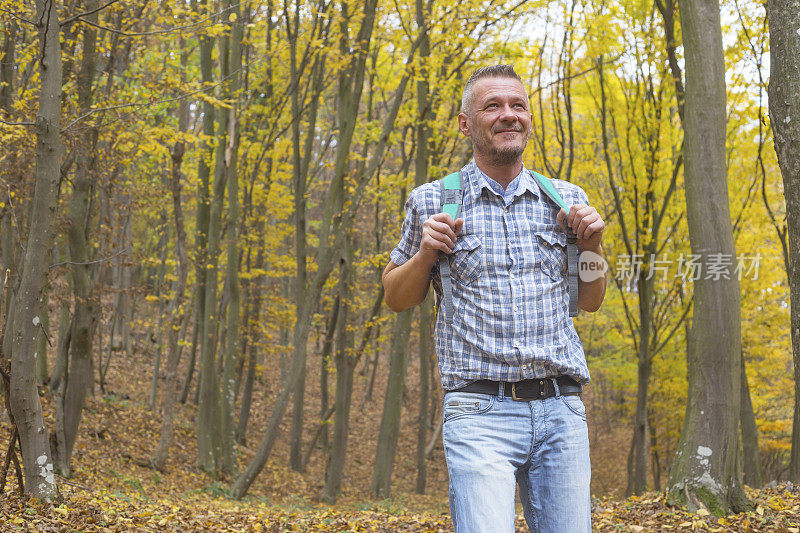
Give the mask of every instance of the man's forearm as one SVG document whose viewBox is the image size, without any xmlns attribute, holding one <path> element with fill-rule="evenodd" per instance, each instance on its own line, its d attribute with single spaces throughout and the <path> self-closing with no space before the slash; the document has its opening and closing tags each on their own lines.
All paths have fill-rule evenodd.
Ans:
<svg viewBox="0 0 800 533">
<path fill-rule="evenodd" d="M 402 265 L 398 266 L 391 262 L 386 268 L 383 275 L 383 283 L 385 291 L 385 301 L 389 308 L 397 312 L 403 311 L 420 304 L 425 299 L 430 283 L 430 273 L 435 263 L 435 259 L 418 252 L 408 261 Z"/>
<path fill-rule="evenodd" d="M 583 281 L 579 276 L 578 289 L 578 305 L 580 309 L 589 312 L 594 312 L 599 309 L 603 301 L 607 283 L 607 277 L 605 273 L 597 279 L 590 281 Z M 602 258 L 603 260 L 602 247 L 598 246 L 597 250 L 590 250 Z"/>
</svg>

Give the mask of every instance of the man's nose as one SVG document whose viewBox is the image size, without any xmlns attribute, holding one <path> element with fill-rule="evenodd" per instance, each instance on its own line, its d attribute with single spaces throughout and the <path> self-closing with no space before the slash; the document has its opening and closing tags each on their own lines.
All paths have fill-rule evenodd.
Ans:
<svg viewBox="0 0 800 533">
<path fill-rule="evenodd" d="M 506 121 L 515 121 L 517 118 L 516 114 L 513 108 L 509 105 L 504 105 L 501 109 L 500 119 Z"/>
</svg>

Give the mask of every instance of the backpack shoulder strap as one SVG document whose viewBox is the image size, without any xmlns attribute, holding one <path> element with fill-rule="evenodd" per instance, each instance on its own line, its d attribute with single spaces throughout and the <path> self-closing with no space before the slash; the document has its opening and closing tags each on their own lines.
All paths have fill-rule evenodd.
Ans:
<svg viewBox="0 0 800 533">
<path fill-rule="evenodd" d="M 577 301 L 578 303 L 578 262 L 577 237 L 573 230 L 565 224 L 567 231 L 567 250 L 568 272 L 569 306 L 569 317 L 577 316 L 578 312 Z M 566 203 L 550 179 L 543 175 L 533 171 L 530 172 L 542 192 L 558 206 L 564 209 L 568 212 L 570 208 Z"/>
<path fill-rule="evenodd" d="M 461 215 L 463 199 L 463 186 L 462 177 L 460 171 L 446 176 L 439 181 L 441 189 L 441 212 L 447 213 L 455 220 Z M 445 321 L 448 324 L 452 324 L 454 308 L 453 301 L 453 292 L 450 265 L 450 255 L 441 252 L 439 261 L 440 279 L 442 287 L 442 298 L 439 306 L 444 310 Z"/>
</svg>

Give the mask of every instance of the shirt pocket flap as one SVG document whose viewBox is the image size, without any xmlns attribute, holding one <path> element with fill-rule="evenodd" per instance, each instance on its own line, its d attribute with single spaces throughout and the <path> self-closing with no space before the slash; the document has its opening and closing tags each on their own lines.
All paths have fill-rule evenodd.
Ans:
<svg viewBox="0 0 800 533">
<path fill-rule="evenodd" d="M 567 241 L 567 236 L 559 225 L 553 229 L 548 229 L 537 232 L 537 236 L 551 246 L 556 246 L 566 247 Z"/>
<path fill-rule="evenodd" d="M 451 271 L 455 279 L 465 285 L 471 284 L 479 277 L 482 265 L 480 248 L 482 244 L 482 240 L 480 236 L 475 234 L 468 234 L 459 236 L 450 255 L 451 263 Z"/>
<path fill-rule="evenodd" d="M 453 253 L 460 251 L 472 251 L 480 247 L 482 243 L 481 237 L 476 234 L 467 234 L 458 236 L 455 244 L 453 249 Z"/>
<path fill-rule="evenodd" d="M 536 242 L 539 260 L 543 271 L 555 281 L 561 281 L 564 277 L 567 267 L 566 248 L 567 242 L 566 235 L 560 227 L 537 232 L 536 235 Z"/>
</svg>

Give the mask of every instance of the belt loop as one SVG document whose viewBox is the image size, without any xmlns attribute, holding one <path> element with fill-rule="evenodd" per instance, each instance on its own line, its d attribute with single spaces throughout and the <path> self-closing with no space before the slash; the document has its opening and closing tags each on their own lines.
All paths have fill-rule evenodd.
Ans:
<svg viewBox="0 0 800 533">
<path fill-rule="evenodd" d="M 499 384 L 498 399 L 500 402 L 504 401 L 505 382 L 500 380 Z"/>
<path fill-rule="evenodd" d="M 557 377 L 551 377 L 550 380 L 552 381 L 554 388 L 556 398 L 560 398 L 561 394 L 560 393 L 560 389 L 558 384 Z"/>
</svg>

